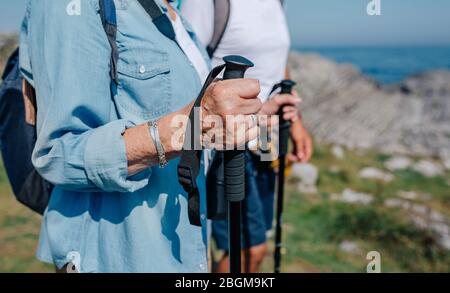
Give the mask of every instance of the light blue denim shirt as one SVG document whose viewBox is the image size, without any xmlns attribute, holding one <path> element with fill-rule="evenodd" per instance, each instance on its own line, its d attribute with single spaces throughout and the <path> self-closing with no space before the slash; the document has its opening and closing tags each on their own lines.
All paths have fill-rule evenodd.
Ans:
<svg viewBox="0 0 450 293">
<path fill-rule="evenodd" d="M 61 267 L 72 259 L 81 272 L 207 272 L 207 240 L 205 219 L 202 228 L 190 225 L 187 212 L 187 195 L 177 181 L 177 158 L 164 169 L 154 167 L 128 178 L 125 144 L 122 135 L 126 129 L 177 111 L 195 99 L 201 88 L 200 79 L 194 68 L 176 43 L 163 36 L 153 24 L 149 16 L 136 0 L 115 0 L 118 24 L 117 44 L 120 52 L 118 65 L 119 83 L 111 89 L 110 66 L 110 46 L 101 23 L 98 0 L 81 0 L 80 14 L 68 15 L 66 9 L 71 0 L 42 0 L 29 2 L 21 34 L 21 69 L 24 75 L 35 87 L 37 94 L 37 126 L 38 138 L 32 159 L 37 170 L 44 178 L 56 186 L 43 220 L 37 256 L 41 260 Z M 202 208 L 204 212 L 204 176 L 199 176 L 198 181 L 202 196 Z M 194 41 L 200 45 L 191 30 L 187 27 Z M 206 61 L 208 55 L 202 50 Z"/>
</svg>

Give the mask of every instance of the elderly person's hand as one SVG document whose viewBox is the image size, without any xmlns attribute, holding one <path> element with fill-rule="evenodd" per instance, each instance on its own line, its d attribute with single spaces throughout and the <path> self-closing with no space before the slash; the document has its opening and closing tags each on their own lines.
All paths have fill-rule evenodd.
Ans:
<svg viewBox="0 0 450 293">
<path fill-rule="evenodd" d="M 252 79 L 236 79 L 234 80 L 223 80 L 217 81 L 211 84 L 206 91 L 201 103 L 203 142 L 208 148 L 213 147 L 221 150 L 225 146 L 230 146 L 232 147 L 241 146 L 257 137 L 258 131 L 258 123 L 256 115 L 261 111 L 262 104 L 258 97 L 260 90 L 260 86 L 259 81 Z"/>
</svg>

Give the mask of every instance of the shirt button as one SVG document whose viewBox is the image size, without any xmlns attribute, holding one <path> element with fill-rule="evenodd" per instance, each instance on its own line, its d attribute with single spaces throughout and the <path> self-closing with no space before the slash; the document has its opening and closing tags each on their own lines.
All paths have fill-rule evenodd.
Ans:
<svg viewBox="0 0 450 293">
<path fill-rule="evenodd" d="M 200 270 L 203 270 L 201 271 L 205 270 L 206 266 L 204 264 L 200 264 L 199 266 Z"/>
<path fill-rule="evenodd" d="M 139 69 L 139 72 L 142 74 L 146 72 L 146 69 L 144 65 L 141 65 Z"/>
<path fill-rule="evenodd" d="M 120 0 L 121 8 L 122 9 L 126 10 L 128 7 L 128 2 L 127 4 L 126 0 Z"/>
</svg>

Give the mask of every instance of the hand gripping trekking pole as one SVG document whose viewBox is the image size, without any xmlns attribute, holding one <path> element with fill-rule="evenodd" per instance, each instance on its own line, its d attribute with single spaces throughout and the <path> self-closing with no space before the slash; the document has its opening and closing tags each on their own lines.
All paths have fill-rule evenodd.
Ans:
<svg viewBox="0 0 450 293">
<path fill-rule="evenodd" d="M 286 159 L 288 151 L 288 146 L 289 132 L 291 124 L 290 121 L 283 120 L 283 108 L 278 112 L 279 118 L 279 168 L 278 177 L 277 200 L 276 223 L 275 242 L 274 265 L 274 269 L 275 273 L 280 273 L 282 240 L 282 218 L 283 212 L 284 190 Z M 296 83 L 290 80 L 284 80 L 275 86 L 273 91 L 281 87 L 281 94 L 291 94 L 292 90 Z"/>
<path fill-rule="evenodd" d="M 230 273 L 241 273 L 241 203 L 245 197 L 245 151 L 239 150 L 227 150 L 224 154 L 224 160 L 225 168 L 224 172 L 225 180 L 225 196 L 228 203 L 229 255 L 229 265 Z M 241 56 L 228 56 L 224 58 L 226 66 L 223 79 L 236 79 L 243 78 L 247 69 L 254 66 L 252 62 Z"/>
</svg>

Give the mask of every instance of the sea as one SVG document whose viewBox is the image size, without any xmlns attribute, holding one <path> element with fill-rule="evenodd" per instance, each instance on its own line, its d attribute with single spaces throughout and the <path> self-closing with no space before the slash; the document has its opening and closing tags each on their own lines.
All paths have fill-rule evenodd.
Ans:
<svg viewBox="0 0 450 293">
<path fill-rule="evenodd" d="M 350 63 L 357 67 L 363 73 L 373 78 L 382 84 L 392 84 L 397 83 L 409 76 L 430 70 L 443 69 L 450 70 L 450 47 L 393 47 L 385 48 L 373 47 L 369 48 L 361 47 L 342 47 L 338 48 L 297 48 L 297 51 L 304 52 L 313 52 L 318 53 L 325 57 L 333 60 L 339 63 Z"/>
</svg>

